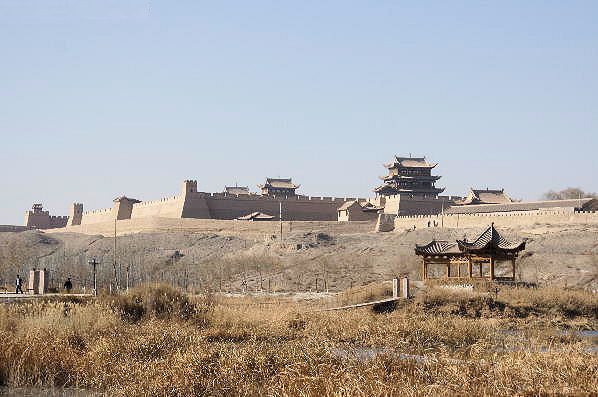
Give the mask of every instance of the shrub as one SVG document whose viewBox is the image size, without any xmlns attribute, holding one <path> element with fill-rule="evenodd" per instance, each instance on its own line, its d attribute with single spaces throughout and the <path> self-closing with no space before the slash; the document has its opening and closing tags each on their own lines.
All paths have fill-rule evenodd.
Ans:
<svg viewBox="0 0 598 397">
<path fill-rule="evenodd" d="M 108 300 L 111 308 L 119 313 L 123 319 L 132 322 L 137 322 L 147 318 L 179 320 L 187 321 L 193 319 L 199 320 L 202 322 L 207 322 L 207 317 L 211 312 L 214 304 L 207 301 L 200 304 L 196 304 L 191 301 L 188 296 L 182 293 L 177 289 L 168 285 L 158 284 L 147 284 L 139 287 L 135 288 L 124 294 L 115 296 L 108 296 L 103 299 Z"/>
</svg>

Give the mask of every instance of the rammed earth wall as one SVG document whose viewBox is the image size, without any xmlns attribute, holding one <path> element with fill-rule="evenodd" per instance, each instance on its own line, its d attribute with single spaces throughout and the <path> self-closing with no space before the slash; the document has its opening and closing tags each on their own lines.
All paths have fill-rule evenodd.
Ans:
<svg viewBox="0 0 598 397">
<path fill-rule="evenodd" d="M 241 235 L 245 237 L 258 239 L 267 238 L 280 238 L 280 222 L 264 221 L 253 222 L 249 221 L 238 221 L 207 219 L 196 219 L 188 218 L 182 219 L 150 217 L 144 218 L 121 220 L 116 221 L 116 229 L 117 235 L 145 232 L 178 232 L 215 233 L 227 235 Z M 320 232 L 336 234 L 353 233 L 365 233 L 374 229 L 374 222 L 361 222 L 295 221 L 283 221 L 283 235 L 286 236 L 290 232 Z M 70 226 L 64 228 L 47 230 L 50 233 L 57 233 L 70 232 L 97 235 L 113 236 L 115 229 L 115 222 L 113 220 L 108 222 Z"/>
<path fill-rule="evenodd" d="M 118 220 L 133 219 L 160 218 L 171 218 L 176 219 L 187 218 L 231 220 L 258 211 L 274 216 L 274 220 L 279 220 L 280 204 L 282 202 L 282 220 L 297 221 L 337 221 L 337 209 L 347 200 L 356 200 L 354 198 L 310 197 L 304 196 L 274 197 L 255 195 L 231 195 L 223 193 L 208 193 L 195 191 L 196 185 L 193 181 L 184 181 L 181 195 L 137 203 L 130 206 L 127 213 L 122 206 L 118 208 L 118 203 L 112 208 L 83 212 L 80 222 L 69 222 L 69 226 L 86 225 L 114 221 L 118 215 Z M 75 213 L 76 209 L 74 206 L 71 212 Z"/>
<path fill-rule="evenodd" d="M 598 224 L 598 212 L 594 211 L 582 212 L 576 212 L 572 209 L 563 209 L 559 210 L 545 210 L 510 212 L 503 212 L 472 214 L 466 214 L 422 216 L 397 216 L 394 220 L 394 225 L 395 231 L 401 231 L 414 227 L 419 228 L 434 227 L 434 223 L 438 227 L 456 228 L 471 227 L 482 227 L 487 226 L 492 223 L 499 227 L 505 227 L 524 226 L 538 224 Z"/>
<path fill-rule="evenodd" d="M 133 204 L 129 214 L 125 214 L 121 209 L 118 213 L 116 207 L 84 212 L 81 218 L 80 225 L 85 225 L 114 221 L 117 213 L 120 220 L 129 219 L 164 218 L 172 218 L 177 219 L 186 218 L 231 220 L 258 211 L 274 216 L 274 220 L 279 220 L 280 204 L 282 202 L 282 220 L 297 221 L 337 221 L 337 209 L 347 200 L 355 200 L 355 198 L 309 197 L 304 196 L 290 197 L 267 197 L 255 195 L 231 195 L 216 193 L 192 192 L 184 192 L 180 195 Z M 76 222 L 68 225 L 77 226 Z"/>
</svg>

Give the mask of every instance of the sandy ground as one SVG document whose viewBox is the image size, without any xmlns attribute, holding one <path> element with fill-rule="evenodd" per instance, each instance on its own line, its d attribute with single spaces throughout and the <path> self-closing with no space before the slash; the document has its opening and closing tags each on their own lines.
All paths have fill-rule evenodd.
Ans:
<svg viewBox="0 0 598 397">
<path fill-rule="evenodd" d="M 431 228 L 408 232 L 368 233 L 333 233 L 328 230 L 301 231 L 285 235 L 283 245 L 278 237 L 258 240 L 242 235 L 222 235 L 210 233 L 168 232 L 135 234 L 116 238 L 116 252 L 113 238 L 69 233 L 45 233 L 34 231 L 18 233 L 0 233 L 0 285 L 5 284 L 10 292 L 15 274 L 27 275 L 29 269 L 46 267 L 51 271 L 55 286 L 60 286 L 66 277 L 72 277 L 76 287 L 89 286 L 91 277 L 90 257 L 96 257 L 100 263 L 98 267 L 98 281 L 105 286 L 116 274 L 122 288 L 126 283 L 126 270 L 129 266 L 129 285 L 150 281 L 161 281 L 199 291 L 206 288 L 216 291 L 234 293 L 264 291 L 281 292 L 320 293 L 327 290 L 332 293 L 347 288 L 390 279 L 407 273 L 413 280 L 419 279 L 420 258 L 413 254 L 415 244 L 424 244 L 433 239 L 453 241 L 458 238 L 474 239 L 483 229 L 449 229 Z M 503 229 L 498 230 L 513 241 L 527 240 L 527 248 L 519 259 L 518 279 L 541 284 L 598 289 L 598 226 L 577 225 L 568 227 L 545 225 L 534 227 Z M 506 273 L 510 270 L 506 266 L 497 270 L 498 274 Z"/>
</svg>

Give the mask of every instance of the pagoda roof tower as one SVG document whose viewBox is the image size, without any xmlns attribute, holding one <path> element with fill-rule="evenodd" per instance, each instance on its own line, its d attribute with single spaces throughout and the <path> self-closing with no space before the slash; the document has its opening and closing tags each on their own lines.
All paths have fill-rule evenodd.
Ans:
<svg viewBox="0 0 598 397">
<path fill-rule="evenodd" d="M 266 183 L 257 186 L 261 189 L 262 195 L 283 196 L 295 196 L 296 194 L 295 190 L 299 188 L 301 185 L 292 183 L 292 178 L 266 178 Z"/>
<path fill-rule="evenodd" d="M 393 195 L 405 195 L 435 198 L 444 191 L 444 188 L 435 188 L 435 182 L 441 178 L 431 174 L 431 170 L 436 167 L 437 163 L 428 163 L 425 157 L 403 157 L 395 156 L 394 161 L 388 164 L 384 164 L 384 167 L 388 169 L 388 175 L 380 177 L 384 182 L 384 184 L 374 189 L 376 193 L 384 196 Z"/>
</svg>

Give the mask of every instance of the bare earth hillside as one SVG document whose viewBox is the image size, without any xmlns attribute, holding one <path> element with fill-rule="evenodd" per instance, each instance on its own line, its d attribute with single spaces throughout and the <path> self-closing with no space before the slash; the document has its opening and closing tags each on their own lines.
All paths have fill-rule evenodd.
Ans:
<svg viewBox="0 0 598 397">
<path fill-rule="evenodd" d="M 323 228 L 310 231 L 296 231 L 285 235 L 282 244 L 279 235 L 270 235 L 256 240 L 255 236 L 224 234 L 181 232 L 141 233 L 118 237 L 115 246 L 113 238 L 71 233 L 45 233 L 34 231 L 0 234 L 0 283 L 10 285 L 15 274 L 24 274 L 33 267 L 48 268 L 52 272 L 54 284 L 59 286 L 66 277 L 72 277 L 77 287 L 90 286 L 91 270 L 87 262 L 93 256 L 101 263 L 98 268 L 100 285 L 106 286 L 116 273 L 120 286 L 125 286 L 128 265 L 130 285 L 151 281 L 163 281 L 198 291 L 206 288 L 234 292 L 245 290 L 268 289 L 275 291 L 303 291 L 316 289 L 316 278 L 320 292 L 325 287 L 332 291 L 389 279 L 396 275 L 409 274 L 412 279 L 419 279 L 419 258 L 412 253 L 415 243 L 423 244 L 433 239 L 453 241 L 464 236 L 474 238 L 483 229 L 424 229 L 400 233 L 343 233 L 339 227 L 327 230 Z M 598 226 L 575 225 L 570 227 L 544 226 L 500 230 L 511 240 L 527 240 L 527 248 L 519 260 L 518 279 L 534 283 L 594 289 L 598 289 Z"/>
</svg>

